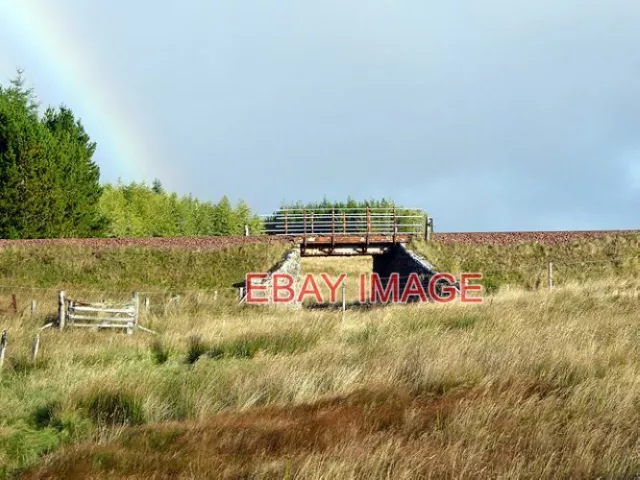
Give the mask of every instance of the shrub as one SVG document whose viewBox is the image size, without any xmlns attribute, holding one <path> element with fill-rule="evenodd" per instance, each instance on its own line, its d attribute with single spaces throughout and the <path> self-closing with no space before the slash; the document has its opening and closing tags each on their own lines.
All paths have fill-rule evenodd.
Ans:
<svg viewBox="0 0 640 480">
<path fill-rule="evenodd" d="M 144 423 L 144 418 L 142 405 L 141 401 L 134 396 L 123 391 L 98 390 L 87 399 L 86 404 L 89 415 L 96 424 L 103 426 L 135 425 Z"/>
<path fill-rule="evenodd" d="M 161 339 L 157 339 L 151 344 L 151 349 L 154 360 L 157 364 L 162 364 L 168 361 L 169 357 L 169 350 Z"/>
<path fill-rule="evenodd" d="M 47 404 L 37 407 L 34 411 L 32 417 L 32 422 L 36 428 L 43 429 L 48 427 L 53 428 L 59 431 L 62 430 L 63 426 L 62 422 L 58 416 L 60 406 L 58 402 L 48 402 Z"/>
<path fill-rule="evenodd" d="M 207 347 L 199 336 L 192 336 L 189 341 L 189 346 L 186 360 L 188 364 L 194 364 L 201 356 L 207 352 Z"/>
<path fill-rule="evenodd" d="M 287 354 L 292 354 L 306 350 L 316 343 L 318 334 L 312 333 L 291 332 L 283 334 L 248 334 L 232 340 L 220 342 L 212 347 L 208 352 L 208 356 L 212 358 L 230 357 L 235 358 L 253 358 L 260 350 L 273 355 L 282 353 Z"/>
</svg>

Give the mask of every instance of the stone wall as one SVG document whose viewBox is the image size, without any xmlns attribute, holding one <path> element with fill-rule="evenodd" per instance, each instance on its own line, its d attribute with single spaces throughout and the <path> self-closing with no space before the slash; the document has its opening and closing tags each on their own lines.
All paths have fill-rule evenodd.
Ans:
<svg viewBox="0 0 640 480">
<path fill-rule="evenodd" d="M 300 281 L 300 257 L 301 259 L 300 249 L 297 247 L 287 252 L 286 252 L 282 259 L 267 272 L 267 277 L 260 281 L 253 280 L 253 284 L 266 286 L 267 290 L 264 294 L 270 299 L 269 304 L 271 304 L 272 293 L 271 289 L 273 282 L 272 276 L 277 273 L 286 273 L 293 276 L 295 280 L 294 288 L 297 293 Z M 296 303 L 294 304 L 277 304 L 280 305 L 286 305 L 299 308 L 301 306 Z M 243 282 L 243 284 L 246 294 L 246 286 Z M 263 295 L 262 291 L 259 295 Z"/>
</svg>

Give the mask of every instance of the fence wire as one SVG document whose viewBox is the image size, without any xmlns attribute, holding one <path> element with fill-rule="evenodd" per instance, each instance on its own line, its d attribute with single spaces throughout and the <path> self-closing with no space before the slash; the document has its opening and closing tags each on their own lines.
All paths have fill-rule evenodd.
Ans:
<svg viewBox="0 0 640 480">
<path fill-rule="evenodd" d="M 117 297 L 128 296 L 135 292 L 141 297 L 153 297 L 174 298 L 179 295 L 214 295 L 240 291 L 240 287 L 231 286 L 182 288 L 170 287 L 163 289 L 131 289 L 123 290 L 95 288 L 67 285 L 44 287 L 31 285 L 9 284 L 0 284 L 0 291 L 4 293 L 0 297 L 20 292 L 37 292 L 44 293 L 49 292 L 57 294 L 62 290 L 67 291 L 77 297 L 85 294 L 103 297 L 108 296 L 113 296 Z M 640 260 L 640 255 L 629 257 L 620 257 L 597 260 L 573 260 L 549 259 L 542 262 L 536 262 L 520 263 L 514 266 L 504 265 L 491 270 L 491 274 L 515 274 L 526 275 L 540 279 L 547 276 L 549 263 L 553 264 L 553 274 L 555 283 L 567 274 L 563 267 L 588 266 L 595 266 L 606 267 L 616 264 L 620 268 L 635 268 L 634 264 L 629 266 L 628 261 Z M 459 272 L 441 272 L 453 274 L 457 280 L 461 273 L 473 273 L 468 270 L 458 268 Z M 371 275 L 371 271 L 353 275 L 347 274 L 346 278 L 358 278 L 362 275 Z M 403 282 L 409 279 L 412 275 L 397 275 L 398 281 Z M 384 282 L 391 280 L 392 276 L 378 277 Z M 340 275 L 330 276 L 332 281 L 336 280 Z M 324 282 L 318 281 L 320 289 L 324 286 Z M 367 276 L 368 284 L 372 280 Z"/>
</svg>

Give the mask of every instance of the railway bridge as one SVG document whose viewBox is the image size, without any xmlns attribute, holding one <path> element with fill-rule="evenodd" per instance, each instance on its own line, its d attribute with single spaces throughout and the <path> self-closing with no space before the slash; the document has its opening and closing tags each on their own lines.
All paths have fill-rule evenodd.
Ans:
<svg viewBox="0 0 640 480">
<path fill-rule="evenodd" d="M 429 239 L 433 228 L 433 221 L 421 209 L 397 208 L 389 208 L 303 209 L 282 209 L 270 215 L 263 216 L 266 234 L 288 238 L 294 241 L 299 247 L 299 252 L 302 257 L 320 256 L 329 257 L 363 255 L 372 256 L 372 270 L 385 286 L 391 281 L 393 275 L 397 275 L 400 292 L 404 289 L 410 275 L 417 273 L 426 290 L 431 277 L 437 273 L 435 267 L 424 258 L 412 251 L 406 246 L 411 240 L 419 238 Z M 284 271 L 299 271 L 299 266 L 294 262 L 286 262 L 278 268 Z"/>
<path fill-rule="evenodd" d="M 315 208 L 311 210 L 290 208 L 279 210 L 272 214 L 263 216 L 266 234 L 291 238 L 299 245 L 302 256 L 379 255 L 387 253 L 395 246 L 408 243 L 415 238 L 429 238 L 433 227 L 433 220 L 420 209 L 396 207 L 397 208 L 347 208 L 343 209 L 327 208 Z"/>
</svg>

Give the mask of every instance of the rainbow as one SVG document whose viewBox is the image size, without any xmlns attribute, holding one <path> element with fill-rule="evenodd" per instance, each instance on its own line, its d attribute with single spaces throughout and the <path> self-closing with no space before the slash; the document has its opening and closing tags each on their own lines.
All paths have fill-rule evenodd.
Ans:
<svg viewBox="0 0 640 480">
<path fill-rule="evenodd" d="M 45 73 L 47 80 L 64 89 L 69 98 L 64 101 L 81 119 L 92 139 L 98 144 L 97 157 L 104 160 L 100 170 L 108 169 L 112 176 L 127 181 L 150 181 L 155 177 L 172 180 L 171 173 L 159 171 L 158 162 L 154 162 L 153 143 L 146 140 L 128 106 L 123 103 L 122 98 L 109 82 L 110 75 L 105 73 L 95 55 L 86 48 L 86 42 L 69 34 L 69 16 L 61 12 L 57 2 L 25 0 L 1 0 L 0 5 L 0 25 L 18 42 L 24 44 L 35 60 L 33 68 Z"/>
</svg>

